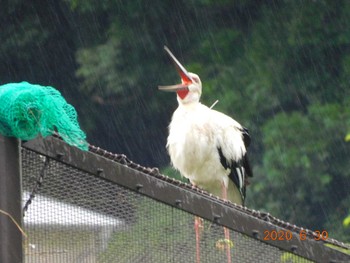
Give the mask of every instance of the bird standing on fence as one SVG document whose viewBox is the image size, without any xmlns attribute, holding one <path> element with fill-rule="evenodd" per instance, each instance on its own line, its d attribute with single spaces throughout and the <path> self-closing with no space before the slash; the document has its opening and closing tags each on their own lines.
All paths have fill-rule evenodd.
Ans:
<svg viewBox="0 0 350 263">
<path fill-rule="evenodd" d="M 173 115 L 169 128 L 169 134 L 167 142 L 167 147 L 171 160 L 173 166 L 185 177 L 189 179 L 191 183 L 213 194 L 231 202 L 242 205 L 244 202 L 246 192 L 247 176 L 252 176 L 252 174 L 247 155 L 247 148 L 250 143 L 250 137 L 247 129 L 241 126 L 237 121 L 222 113 L 211 109 L 199 102 L 202 91 L 202 86 L 200 78 L 196 74 L 188 72 L 180 63 L 167 47 L 164 47 L 174 63 L 181 78 L 181 84 L 166 86 L 158 86 L 161 91 L 173 91 L 177 93 L 177 98 L 179 105 Z M 199 228 L 202 222 L 197 217 L 195 221 L 197 257 L 197 262 L 200 262 L 199 239 Z M 226 250 L 228 262 L 231 262 L 229 239 L 229 230 L 224 228 L 226 242 L 227 240 Z"/>
</svg>

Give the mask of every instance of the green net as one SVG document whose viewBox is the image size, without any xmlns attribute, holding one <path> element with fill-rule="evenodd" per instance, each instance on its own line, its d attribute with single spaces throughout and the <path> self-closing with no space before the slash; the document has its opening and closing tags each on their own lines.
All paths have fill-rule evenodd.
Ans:
<svg viewBox="0 0 350 263">
<path fill-rule="evenodd" d="M 88 150 L 88 144 L 85 139 L 86 135 L 80 128 L 77 119 L 77 114 L 73 106 L 67 103 L 58 90 L 48 86 L 43 86 L 27 83 L 29 82 L 23 82 L 19 83 L 11 83 L 0 86 L 0 133 L 4 135 L 18 138 L 24 140 L 30 140 L 36 137 L 40 134 L 44 137 L 57 133 L 68 143 L 84 150 Z"/>
</svg>

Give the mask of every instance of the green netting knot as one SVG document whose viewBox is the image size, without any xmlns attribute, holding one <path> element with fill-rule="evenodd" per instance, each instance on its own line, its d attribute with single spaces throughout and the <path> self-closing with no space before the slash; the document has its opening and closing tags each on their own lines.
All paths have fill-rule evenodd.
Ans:
<svg viewBox="0 0 350 263">
<path fill-rule="evenodd" d="M 78 147 L 84 150 L 88 150 L 88 144 L 85 139 L 86 135 L 80 128 L 77 118 L 77 114 L 73 106 L 67 103 L 60 93 L 52 87 L 32 84 L 25 82 L 19 83 L 11 83 L 0 86 L 0 133 L 5 136 L 10 136 L 25 140 L 30 140 L 36 137 L 40 134 L 44 137 L 51 135 L 56 131 L 67 143 Z"/>
</svg>

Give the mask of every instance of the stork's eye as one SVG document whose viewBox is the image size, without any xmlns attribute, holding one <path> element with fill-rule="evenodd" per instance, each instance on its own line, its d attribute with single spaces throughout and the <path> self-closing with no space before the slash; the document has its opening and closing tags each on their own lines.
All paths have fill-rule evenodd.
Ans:
<svg viewBox="0 0 350 263">
<path fill-rule="evenodd" d="M 195 76 L 194 76 L 191 78 L 195 81 L 193 82 L 199 83 L 199 78 Z"/>
</svg>

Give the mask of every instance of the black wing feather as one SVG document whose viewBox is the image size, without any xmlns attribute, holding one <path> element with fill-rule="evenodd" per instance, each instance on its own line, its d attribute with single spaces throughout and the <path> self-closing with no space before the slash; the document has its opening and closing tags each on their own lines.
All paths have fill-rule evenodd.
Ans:
<svg viewBox="0 0 350 263">
<path fill-rule="evenodd" d="M 218 147 L 218 151 L 220 159 L 220 161 L 222 165 L 225 169 L 230 169 L 229 179 L 233 181 L 233 182 L 239 190 L 241 193 L 242 198 L 243 202 L 243 204 L 246 196 L 246 186 L 248 183 L 247 176 L 252 177 L 253 175 L 249 162 L 247 154 L 244 155 L 242 159 L 238 162 L 233 160 L 227 160 L 222 151 L 221 147 Z M 244 144 L 247 149 L 250 144 L 251 140 L 248 130 L 249 129 L 243 128 L 239 130 L 242 132 Z"/>
<path fill-rule="evenodd" d="M 251 140 L 251 139 L 248 129 L 244 127 L 241 127 L 243 128 L 239 130 L 242 132 L 243 138 L 244 143 L 246 148 L 248 148 L 250 146 Z"/>
</svg>

